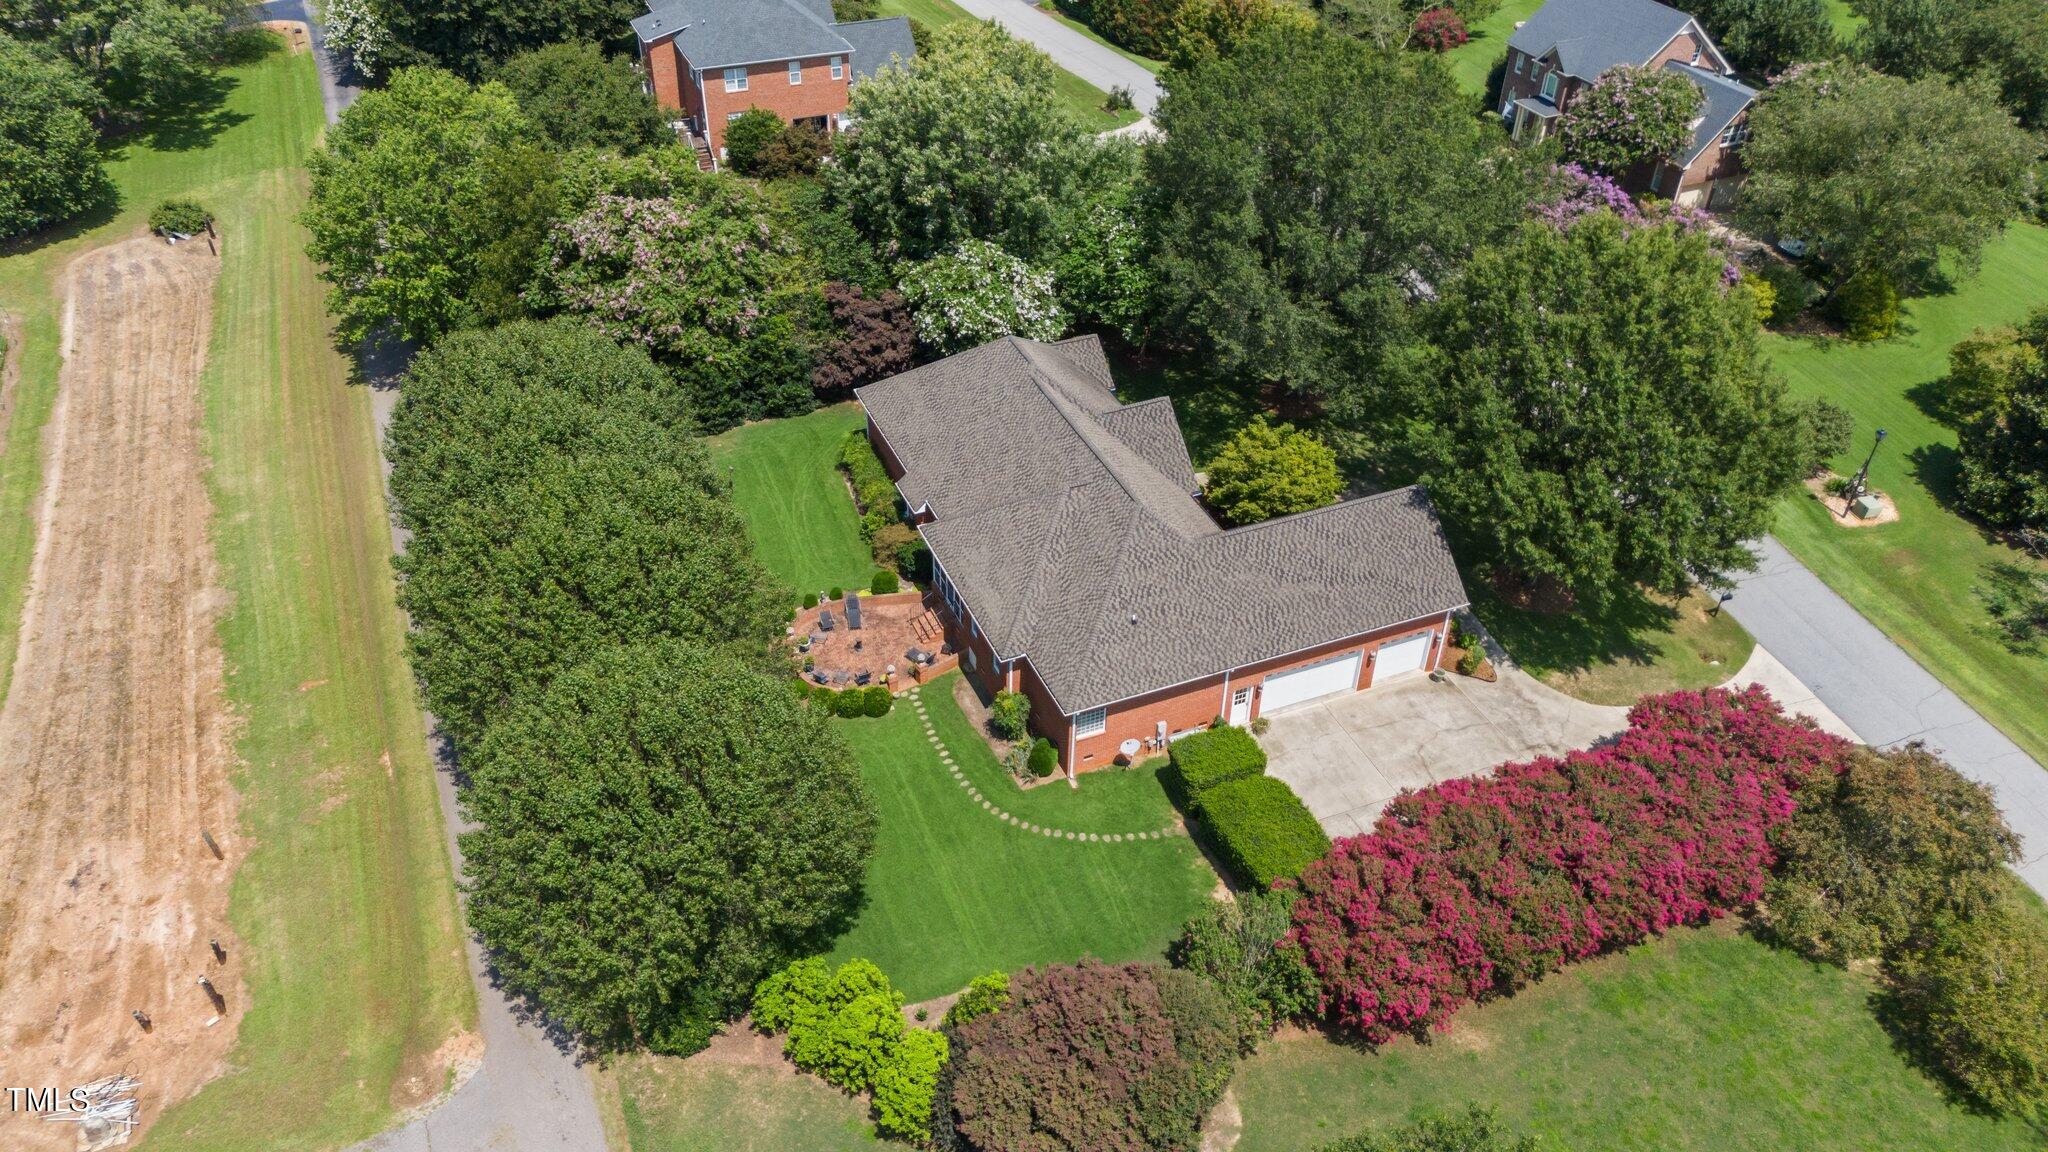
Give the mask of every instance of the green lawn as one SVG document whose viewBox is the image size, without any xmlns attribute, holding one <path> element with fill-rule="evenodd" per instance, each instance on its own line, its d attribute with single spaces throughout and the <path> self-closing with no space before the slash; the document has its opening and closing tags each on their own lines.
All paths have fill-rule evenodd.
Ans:
<svg viewBox="0 0 2048 1152">
<path fill-rule="evenodd" d="M 1557 976 L 1508 1000 L 1459 1014 L 1450 1030 L 1425 1047 L 1401 1040 L 1376 1055 L 1301 1033 L 1269 1044 L 1240 1070 L 1235 1083 L 1245 1126 L 1236 1152 L 1300 1152 L 1367 1127 L 1398 1123 L 1421 1111 L 1462 1109 L 1468 1103 L 1496 1106 L 1508 1122 L 1558 1152 L 1727 1152 L 1733 1150 L 1991 1152 L 2041 1149 L 2043 1133 L 2016 1122 L 1994 1122 L 1949 1102 L 1940 1087 L 1902 1058 L 1866 1003 L 1873 987 L 1865 979 L 1767 947 L 1725 926 L 1688 930 Z"/>
<path fill-rule="evenodd" d="M 1727 681 L 1749 657 L 1755 642 L 1730 614 L 1709 614 L 1714 600 L 1699 592 L 1675 604 L 1661 598 L 1635 597 L 1598 616 L 1577 612 L 1541 614 L 1513 608 L 1502 602 L 1482 580 L 1466 579 L 1479 619 L 1524 669 L 1558 690 L 1594 704 L 1631 705 L 1643 694 L 1710 687 Z"/>
<path fill-rule="evenodd" d="M 1162 73 L 1167 66 L 1164 62 L 1140 55 L 1116 44 L 1100 34 L 1087 24 L 1070 16 L 1055 3 L 1046 0 L 1038 5 L 1039 9 L 1065 25 L 1156 75 Z"/>
<path fill-rule="evenodd" d="M 1063 69 L 1058 69 L 1055 90 L 1060 100 L 1089 129 L 1099 132 L 1122 127 L 1137 121 L 1141 115 L 1133 109 L 1114 113 L 1104 110 L 1107 93 Z M 932 31 L 950 24 L 975 19 L 972 15 L 948 0 L 879 0 L 879 15 L 884 16 L 906 15 Z"/>
<path fill-rule="evenodd" d="M 1493 67 L 1506 55 L 1507 43 L 1517 23 L 1527 20 L 1542 4 L 1542 0 L 1506 0 L 1492 15 L 1468 28 L 1470 40 L 1445 55 L 1459 89 L 1483 99 L 1488 93 L 1487 81 Z"/>
<path fill-rule="evenodd" d="M 837 463 L 840 446 L 847 433 L 864 425 L 860 407 L 850 401 L 795 418 L 744 425 L 708 441 L 714 461 L 730 468 L 735 502 L 749 527 L 759 557 L 767 568 L 798 592 L 826 591 L 833 587 L 865 589 L 876 570 L 869 545 L 862 538 L 854 505 Z"/>
<path fill-rule="evenodd" d="M 909 703 L 901 699 L 888 717 L 836 722 L 853 747 L 880 812 L 882 836 L 868 870 L 865 905 L 855 926 L 836 943 L 831 959 L 866 958 L 880 965 L 913 1002 L 955 991 L 977 974 L 1037 963 L 1070 962 L 1088 954 L 1107 960 L 1156 959 L 1183 924 L 1204 907 L 1217 878 L 1187 837 L 1116 843 L 1055 840 L 1000 822 L 978 805 L 948 774 Z M 1056 786 L 1019 798 L 1000 781 L 978 785 L 1028 820 L 1084 831 L 1135 831 L 1163 824 L 1167 801 L 1143 774 L 1131 772 L 1073 792 Z M 928 684 L 920 694 L 955 759 L 979 781 L 992 781 L 1001 769 L 950 698 L 955 673 Z M 1128 801 L 1127 823 L 1109 804 Z"/>
<path fill-rule="evenodd" d="M 1957 462 L 1954 433 L 1922 410 L 1928 391 L 1945 373 L 1947 349 L 1977 326 L 2015 321 L 2031 307 L 2048 303 L 2048 229 L 2019 225 L 1986 249 L 1982 271 L 1951 294 L 1910 301 L 1903 336 L 1873 346 L 1769 337 L 1767 347 L 1797 396 L 1822 395 L 1850 410 L 1858 424 L 1852 449 L 1834 463 L 1846 475 L 1860 463 L 1878 426 L 1889 433 L 1871 471 L 1872 485 L 1897 500 L 1902 519 L 1896 524 L 1850 530 L 1836 526 L 1819 503 L 1801 494 L 1784 501 L 1774 529 L 1776 537 L 1856 608 L 2034 757 L 2048 765 L 2048 657 L 2012 655 L 1987 630 L 1989 620 L 1973 591 L 1985 566 L 1995 561 L 2025 562 L 2023 555 L 1995 543 L 1951 509 Z"/>
<path fill-rule="evenodd" d="M 607 1074 L 616 1084 L 625 1137 L 632 1152 L 851 1152 L 868 1149 L 905 1148 L 876 1139 L 862 1104 L 817 1079 L 784 1066 L 762 1067 L 639 1055 L 623 1061 Z"/>
<path fill-rule="evenodd" d="M 369 1136 L 395 1119 L 397 1085 L 417 1075 L 439 1088 L 429 1056 L 456 1032 L 473 1026 L 474 1006 L 424 733 L 401 650 L 380 474 L 365 390 L 347 385 L 346 365 L 330 346 L 320 286 L 303 254 L 304 234 L 291 220 L 305 199 L 304 158 L 324 124 L 313 57 L 274 50 L 228 71 L 224 102 L 133 136 L 110 157 L 120 205 L 82 226 L 11 249 L 0 260 L 0 306 L 20 319 L 24 340 L 19 399 L 0 459 L 0 652 L 12 657 L 29 537 L 27 502 L 38 487 L 39 440 L 55 391 L 59 357 L 54 275 L 78 252 L 135 234 L 156 199 L 190 195 L 217 212 L 224 245 L 203 398 L 217 558 L 234 608 L 221 627 L 238 730 L 240 818 L 253 849 L 234 878 L 230 917 L 244 944 L 248 1005 L 226 1074 L 163 1115 L 146 1136 L 148 1149 L 329 1149 Z"/>
</svg>

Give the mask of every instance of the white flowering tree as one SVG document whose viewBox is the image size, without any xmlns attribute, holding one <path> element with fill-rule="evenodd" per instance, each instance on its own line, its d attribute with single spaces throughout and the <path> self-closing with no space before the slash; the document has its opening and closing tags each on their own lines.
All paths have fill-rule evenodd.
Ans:
<svg viewBox="0 0 2048 1152">
<path fill-rule="evenodd" d="M 380 59 L 392 44 L 391 34 L 371 0 L 324 0 L 325 42 L 343 55 L 363 77 L 376 77 Z"/>
<path fill-rule="evenodd" d="M 951 251 L 911 266 L 903 275 L 900 289 L 913 306 L 916 332 L 921 343 L 945 355 L 1015 334 L 1035 340 L 1057 340 L 1065 331 L 1068 319 L 1058 302 L 1051 273 L 1038 270 L 990 242 L 969 239 L 956 245 Z"/>
</svg>

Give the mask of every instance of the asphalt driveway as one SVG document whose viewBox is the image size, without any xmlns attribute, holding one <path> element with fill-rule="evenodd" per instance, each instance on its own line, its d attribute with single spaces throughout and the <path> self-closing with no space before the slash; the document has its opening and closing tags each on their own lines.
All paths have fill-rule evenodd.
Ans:
<svg viewBox="0 0 2048 1152">
<path fill-rule="evenodd" d="M 1269 756 L 1269 773 L 1288 782 L 1333 838 L 1368 832 L 1382 807 L 1400 791 L 1486 771 L 1504 762 L 1582 747 L 1625 728 L 1626 709 L 1588 704 L 1563 695 L 1509 665 L 1495 684 L 1453 675 L 1440 684 L 1419 675 L 1274 714 L 1262 742 Z"/>
</svg>

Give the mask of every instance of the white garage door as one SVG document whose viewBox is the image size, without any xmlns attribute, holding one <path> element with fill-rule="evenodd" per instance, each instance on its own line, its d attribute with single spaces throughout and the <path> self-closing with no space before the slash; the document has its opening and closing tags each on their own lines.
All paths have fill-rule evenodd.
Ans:
<svg viewBox="0 0 2048 1152">
<path fill-rule="evenodd" d="M 1261 709 L 1263 713 L 1353 689 L 1358 680 L 1361 655 L 1356 651 L 1266 678 L 1263 683 Z"/>
<path fill-rule="evenodd" d="M 1425 633 L 1420 635 L 1383 644 L 1376 650 L 1374 679 L 1375 684 L 1399 675 L 1422 671 L 1426 666 L 1434 633 Z"/>
</svg>

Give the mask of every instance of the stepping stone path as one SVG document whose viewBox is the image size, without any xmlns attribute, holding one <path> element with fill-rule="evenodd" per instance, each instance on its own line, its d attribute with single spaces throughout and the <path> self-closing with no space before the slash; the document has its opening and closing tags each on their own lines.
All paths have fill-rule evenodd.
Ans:
<svg viewBox="0 0 2048 1152">
<path fill-rule="evenodd" d="M 920 697 L 920 689 L 913 688 L 905 695 L 923 725 L 928 740 L 938 751 L 940 760 L 961 788 L 986 811 L 999 820 L 1027 831 L 1051 838 L 1081 842 L 1110 843 L 1154 841 L 1185 833 L 1172 824 L 1157 830 L 1119 834 L 1080 833 L 1042 826 L 1024 821 L 999 807 L 981 793 L 957 765 L 950 751 L 941 740 Z"/>
</svg>

